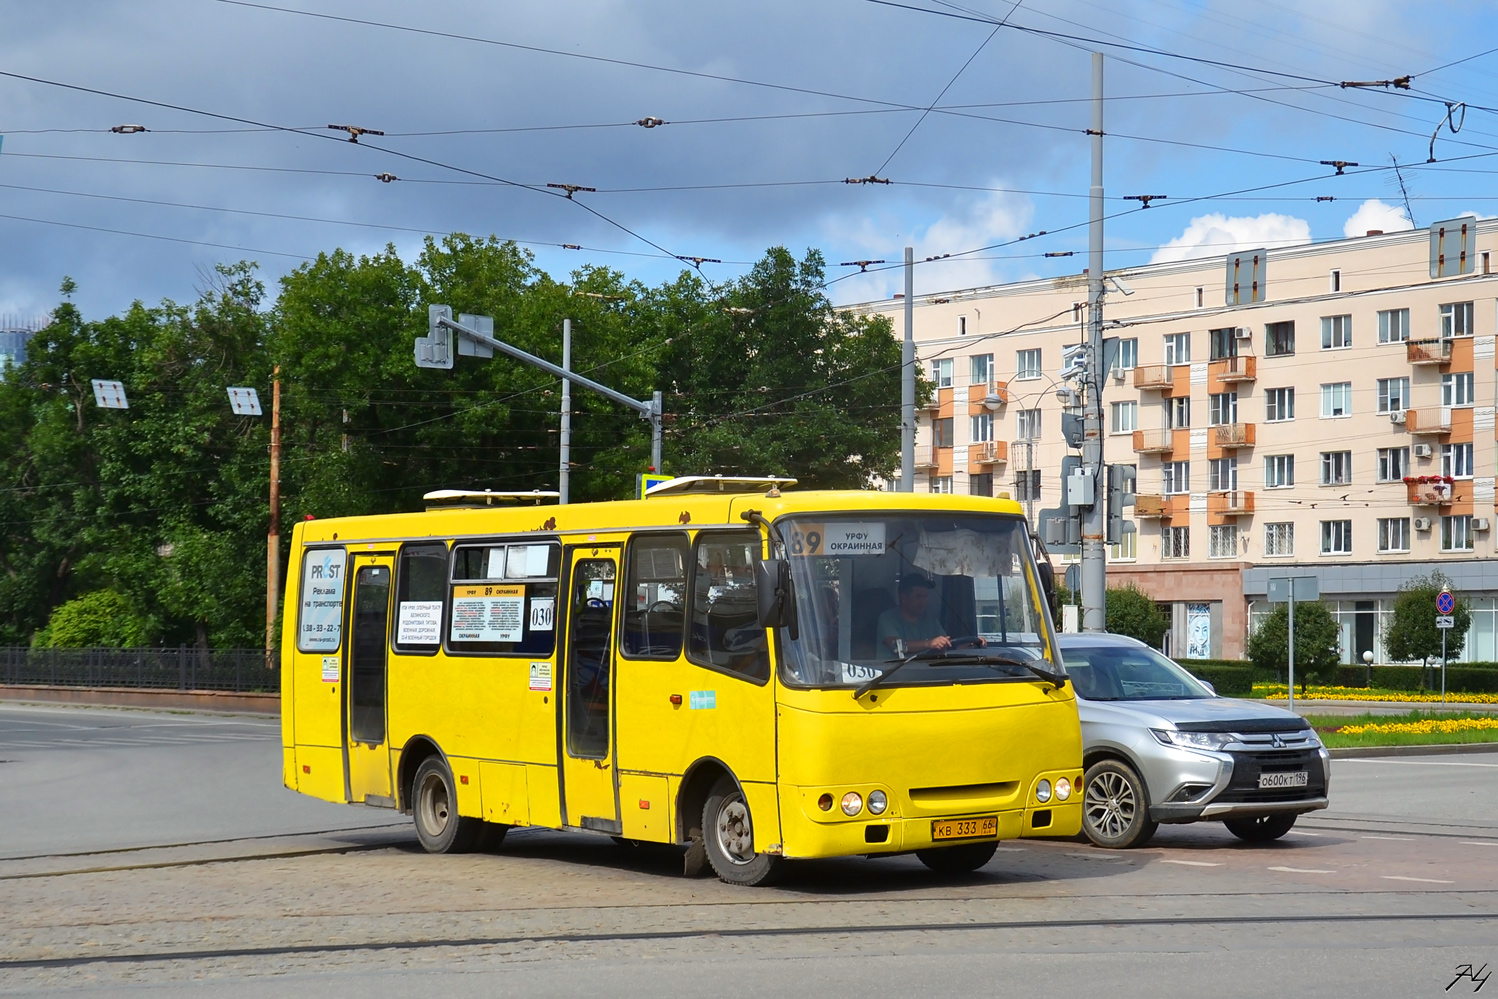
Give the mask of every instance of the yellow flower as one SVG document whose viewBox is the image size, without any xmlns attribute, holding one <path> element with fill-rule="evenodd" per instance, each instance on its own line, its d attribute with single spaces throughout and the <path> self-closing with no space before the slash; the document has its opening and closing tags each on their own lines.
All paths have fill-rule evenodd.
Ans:
<svg viewBox="0 0 1498 999">
<path fill-rule="evenodd" d="M 1498 718 L 1461 718 L 1457 719 L 1427 719 L 1416 722 L 1397 722 L 1342 726 L 1339 730 L 1340 734 L 1350 735 L 1367 734 L 1450 734 L 1459 732 L 1498 729 Z"/>
<path fill-rule="evenodd" d="M 1374 690 L 1359 688 L 1335 686 L 1310 686 L 1303 695 L 1298 688 L 1295 696 L 1308 700 L 1340 700 L 1378 702 L 1423 703 L 1438 702 L 1442 699 L 1440 693 Z M 1448 692 L 1446 700 L 1470 703 L 1498 703 L 1498 693 L 1458 693 Z M 1284 684 L 1254 684 L 1253 689 L 1256 694 L 1271 697 L 1284 697 L 1287 689 Z"/>
</svg>

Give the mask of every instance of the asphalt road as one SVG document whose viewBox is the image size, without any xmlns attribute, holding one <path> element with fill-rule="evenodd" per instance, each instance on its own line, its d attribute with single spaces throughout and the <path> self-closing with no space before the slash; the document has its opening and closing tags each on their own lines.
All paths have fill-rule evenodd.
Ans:
<svg viewBox="0 0 1498 999">
<path fill-rule="evenodd" d="M 1498 754 L 1335 761 L 1331 810 L 1302 819 L 1290 836 L 1268 848 L 1242 845 L 1217 824 L 1164 828 L 1148 848 L 1116 854 L 1069 840 L 1006 843 L 986 869 L 966 878 L 936 878 L 910 857 L 802 863 L 778 889 L 734 889 L 709 879 L 683 879 L 674 850 L 618 847 L 606 838 L 532 831 L 516 832 L 494 853 L 432 858 L 418 850 L 407 820 L 388 812 L 319 803 L 280 788 L 277 725 L 258 719 L 0 704 L 0 995 L 57 992 L 243 996 L 524 995 L 704 996 L 865 995 L 1370 996 L 1467 995 L 1477 989 L 1458 969 L 1498 965 Z"/>
</svg>

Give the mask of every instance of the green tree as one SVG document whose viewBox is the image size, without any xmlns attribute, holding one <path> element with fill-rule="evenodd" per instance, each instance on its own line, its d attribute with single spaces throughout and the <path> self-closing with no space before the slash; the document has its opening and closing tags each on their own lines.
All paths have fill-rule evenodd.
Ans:
<svg viewBox="0 0 1498 999">
<path fill-rule="evenodd" d="M 1310 682 L 1327 682 L 1334 678 L 1336 669 L 1340 662 L 1340 629 L 1334 617 L 1324 604 L 1317 602 L 1296 602 L 1295 615 L 1295 670 L 1303 692 Z M 1278 604 L 1251 634 L 1248 644 L 1248 654 L 1255 666 L 1264 671 L 1275 670 L 1287 665 L 1289 648 L 1287 604 Z"/>
<path fill-rule="evenodd" d="M 1131 583 L 1125 586 L 1108 588 L 1106 598 L 1106 627 L 1109 632 L 1130 636 L 1154 648 L 1159 648 L 1164 635 L 1169 627 L 1169 620 L 1153 599 Z"/>
<path fill-rule="evenodd" d="M 152 629 L 151 623 L 127 597 L 113 590 L 96 590 L 62 604 L 54 610 L 46 627 L 37 633 L 35 644 L 40 647 L 71 648 L 115 647 L 138 648 L 148 644 Z"/>
<path fill-rule="evenodd" d="M 1435 625 L 1437 597 L 1442 588 L 1450 587 L 1450 579 L 1437 570 L 1426 576 L 1414 577 L 1402 584 L 1395 600 L 1391 619 L 1384 636 L 1386 652 L 1391 660 L 1403 662 L 1419 660 L 1427 667 L 1433 659 L 1439 660 L 1442 650 L 1442 632 Z M 1448 658 L 1460 654 L 1472 619 L 1465 600 L 1457 599 L 1453 615 L 1453 627 L 1446 631 L 1445 645 Z"/>
</svg>

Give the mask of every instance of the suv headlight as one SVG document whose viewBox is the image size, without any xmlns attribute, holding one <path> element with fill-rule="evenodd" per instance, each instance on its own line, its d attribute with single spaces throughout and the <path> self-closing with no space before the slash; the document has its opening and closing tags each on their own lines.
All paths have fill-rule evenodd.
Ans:
<svg viewBox="0 0 1498 999">
<path fill-rule="evenodd" d="M 1163 745 L 1178 748 L 1208 750 L 1217 750 L 1230 743 L 1236 741 L 1236 736 L 1232 733 L 1186 732 L 1175 730 L 1160 730 L 1152 729 L 1151 734 Z"/>
</svg>

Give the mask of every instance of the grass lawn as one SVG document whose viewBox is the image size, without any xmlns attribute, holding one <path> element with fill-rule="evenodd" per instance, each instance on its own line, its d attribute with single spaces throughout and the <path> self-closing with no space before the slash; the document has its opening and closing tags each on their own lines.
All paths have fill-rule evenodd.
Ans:
<svg viewBox="0 0 1498 999">
<path fill-rule="evenodd" d="M 1308 719 L 1328 748 L 1412 745 L 1486 743 L 1498 742 L 1498 716 L 1465 712 L 1444 712 L 1416 710 L 1403 715 L 1382 715 L 1366 714 L 1354 716 L 1308 715 Z M 1345 729 L 1372 726 L 1367 732 L 1347 733 Z"/>
</svg>

